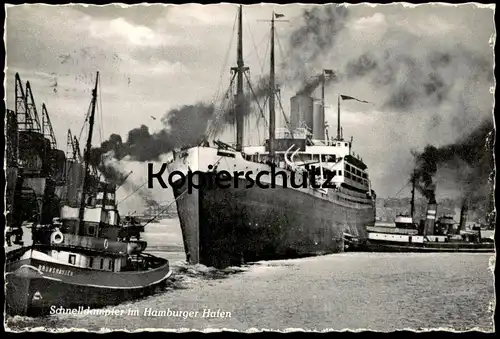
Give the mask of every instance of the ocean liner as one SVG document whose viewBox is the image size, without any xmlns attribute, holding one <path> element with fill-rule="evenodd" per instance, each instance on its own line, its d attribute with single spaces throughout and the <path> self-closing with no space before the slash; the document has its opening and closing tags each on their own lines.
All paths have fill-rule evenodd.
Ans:
<svg viewBox="0 0 500 339">
<path fill-rule="evenodd" d="M 236 128 L 236 144 L 232 145 L 218 141 L 211 143 L 206 140 L 194 147 L 173 151 L 167 164 L 168 172 L 179 171 L 186 175 L 190 171 L 202 172 L 209 183 L 225 170 L 230 173 L 233 184 L 228 188 L 208 184 L 189 192 L 186 184 L 178 180 L 172 183 L 187 259 L 192 264 L 200 263 L 209 266 L 222 267 L 260 260 L 280 259 L 340 252 L 344 250 L 344 235 L 362 241 L 367 238 L 366 226 L 375 223 L 375 193 L 371 188 L 367 167 L 359 156 L 355 156 L 351 149 L 352 141 L 344 140 L 340 124 L 340 99 L 355 99 L 347 96 L 338 96 L 338 125 L 336 138 L 329 138 L 325 121 L 325 84 L 328 76 L 335 76 L 332 70 L 324 70 L 320 76 L 322 93 L 320 103 L 315 103 L 312 97 L 301 95 L 292 96 L 290 122 L 286 128 L 276 128 L 275 111 L 276 99 L 280 100 L 275 81 L 275 24 L 282 15 L 273 12 L 271 20 L 270 51 L 270 68 L 268 88 L 269 125 L 268 138 L 260 145 L 243 146 L 244 112 L 247 106 L 243 83 L 244 77 L 248 81 L 248 69 L 243 62 L 242 9 L 240 5 L 238 19 L 237 65 L 232 70 L 233 79 L 237 80 L 233 111 Z M 246 187 L 250 180 L 254 180 L 264 171 L 282 173 L 273 177 L 261 175 L 259 179 L 264 184 L 274 184 L 274 188 Z M 314 179 L 307 185 L 302 185 L 305 177 Z M 232 174 L 236 172 L 248 173 L 245 177 Z M 326 188 L 322 186 L 328 180 L 331 184 Z M 292 188 L 292 175 L 295 183 Z"/>
<path fill-rule="evenodd" d="M 7 187 L 8 202 L 7 207 L 10 232 L 16 236 L 14 244 L 25 246 L 6 252 L 6 309 L 9 314 L 38 316 L 48 313 L 52 307 L 102 307 L 155 292 L 163 287 L 171 272 L 168 260 L 152 256 L 143 252 L 148 244 L 139 239 L 140 226 L 126 219 L 120 220 L 115 197 L 116 185 L 100 178 L 95 167 L 91 163 L 92 135 L 95 113 L 99 72 L 97 74 L 90 110 L 88 115 L 89 131 L 84 155 L 82 160 L 76 138 L 68 138 L 75 154 L 75 159 L 66 159 L 64 153 L 51 145 L 39 127 L 33 99 L 24 95 L 19 77 L 16 73 L 16 111 L 8 111 L 7 136 L 9 168 Z M 32 221 L 32 244 L 25 244 L 20 241 L 19 230 L 25 221 Z M 51 126 L 49 135 L 55 140 Z"/>
</svg>

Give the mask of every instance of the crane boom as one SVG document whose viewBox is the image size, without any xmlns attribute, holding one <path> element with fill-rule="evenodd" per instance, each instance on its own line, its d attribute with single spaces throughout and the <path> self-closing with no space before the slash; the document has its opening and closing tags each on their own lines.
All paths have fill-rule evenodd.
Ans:
<svg viewBox="0 0 500 339">
<path fill-rule="evenodd" d="M 42 129 L 44 136 L 48 138 L 50 140 L 51 146 L 53 149 L 57 149 L 57 143 L 54 131 L 52 126 L 51 123 L 47 109 L 45 104 L 43 102 L 42 107 Z"/>
</svg>

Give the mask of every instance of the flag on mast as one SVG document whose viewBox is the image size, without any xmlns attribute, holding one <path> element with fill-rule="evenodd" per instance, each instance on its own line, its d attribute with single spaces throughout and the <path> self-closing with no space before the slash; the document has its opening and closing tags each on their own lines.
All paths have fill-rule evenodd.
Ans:
<svg viewBox="0 0 500 339">
<path fill-rule="evenodd" d="M 370 102 L 358 99 L 350 96 L 344 95 L 340 95 L 341 99 L 344 100 L 353 100 L 364 103 L 370 103 Z"/>
<path fill-rule="evenodd" d="M 275 13 L 275 18 L 277 19 L 285 16 L 282 14 Z"/>
</svg>

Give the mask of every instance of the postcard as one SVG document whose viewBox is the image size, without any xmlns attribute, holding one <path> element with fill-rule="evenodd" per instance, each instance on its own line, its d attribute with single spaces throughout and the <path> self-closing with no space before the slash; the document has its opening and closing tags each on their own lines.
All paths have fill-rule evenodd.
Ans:
<svg viewBox="0 0 500 339">
<path fill-rule="evenodd" d="M 30 4 L 6 5 L 5 38 L 5 176 L 5 328 L 11 332 L 41 331 L 56 332 L 86 331 L 253 332 L 410 331 L 494 332 L 495 202 L 494 50 L 496 38 L 493 4 L 299 4 L 109 4 L 102 6 L 75 3 L 62 5 Z"/>
</svg>

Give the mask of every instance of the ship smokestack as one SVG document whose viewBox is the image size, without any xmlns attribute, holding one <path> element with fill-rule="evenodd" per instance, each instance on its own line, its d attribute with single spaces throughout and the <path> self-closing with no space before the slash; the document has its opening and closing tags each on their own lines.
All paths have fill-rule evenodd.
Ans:
<svg viewBox="0 0 500 339">
<path fill-rule="evenodd" d="M 460 227 L 460 231 L 465 231 L 466 227 L 467 218 L 468 210 L 468 205 L 466 200 L 464 199 L 462 203 L 462 205 L 460 217 L 460 224 L 459 222 Z"/>
<path fill-rule="evenodd" d="M 432 197 L 429 201 L 428 203 L 426 221 L 425 219 L 424 235 L 433 235 L 434 233 L 434 228 L 436 219 L 437 205 L 435 198 Z"/>
<path fill-rule="evenodd" d="M 298 94 L 290 99 L 291 105 L 291 111 L 290 124 L 292 129 L 303 128 L 307 128 L 312 135 L 313 123 L 313 98 L 309 96 L 305 95 Z"/>
<path fill-rule="evenodd" d="M 313 139 L 318 140 L 324 140 L 325 138 L 325 117 L 323 108 L 321 103 L 317 103 L 314 105 L 313 116 Z"/>
</svg>

